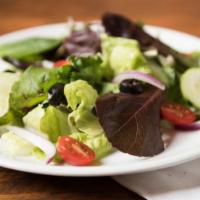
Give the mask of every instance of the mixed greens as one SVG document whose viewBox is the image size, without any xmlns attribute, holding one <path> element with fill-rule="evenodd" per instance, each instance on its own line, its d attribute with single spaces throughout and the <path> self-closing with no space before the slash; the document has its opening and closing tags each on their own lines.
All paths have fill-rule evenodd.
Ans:
<svg viewBox="0 0 200 200">
<path fill-rule="evenodd" d="M 164 144 L 162 140 L 160 129 L 160 106 L 162 117 L 177 127 L 190 126 L 194 128 L 193 123 L 199 118 L 200 102 L 199 90 L 200 86 L 200 65 L 198 52 L 187 55 L 177 52 L 145 32 L 141 25 L 133 22 L 126 18 L 116 14 L 108 13 L 102 16 L 102 24 L 88 24 L 84 23 L 80 30 L 75 23 L 70 33 L 66 38 L 51 39 L 47 38 L 31 38 L 7 44 L 0 45 L 0 68 L 2 67 L 0 74 L 0 154 L 7 156 L 34 156 L 39 159 L 54 163 L 65 161 L 70 164 L 77 165 L 86 165 L 105 156 L 114 151 L 113 147 L 136 156 L 152 156 L 164 150 Z M 100 27 L 98 32 L 93 29 L 94 25 Z M 169 103 L 162 105 L 163 101 Z M 196 122 L 195 127 L 199 127 Z"/>
</svg>

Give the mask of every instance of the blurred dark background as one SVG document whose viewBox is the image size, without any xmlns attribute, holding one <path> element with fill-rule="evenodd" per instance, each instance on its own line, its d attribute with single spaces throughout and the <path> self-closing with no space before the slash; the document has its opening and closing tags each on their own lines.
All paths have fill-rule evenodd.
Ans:
<svg viewBox="0 0 200 200">
<path fill-rule="evenodd" d="M 114 11 L 125 15 L 133 19 L 141 20 L 147 23 L 176 29 L 198 35 L 200 36 L 200 0 L 126 0 L 51 0 L 0 0 L 0 34 L 27 27 L 35 26 L 39 25 L 65 21 L 68 16 L 73 16 L 77 20 L 86 20 L 97 19 L 106 11 Z"/>
</svg>

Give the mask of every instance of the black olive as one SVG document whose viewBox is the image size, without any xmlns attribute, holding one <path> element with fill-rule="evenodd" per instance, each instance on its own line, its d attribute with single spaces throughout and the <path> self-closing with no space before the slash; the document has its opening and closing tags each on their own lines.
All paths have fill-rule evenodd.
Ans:
<svg viewBox="0 0 200 200">
<path fill-rule="evenodd" d="M 122 81 L 120 84 L 120 92 L 134 94 L 139 94 L 143 92 L 144 91 L 143 84 L 140 82 L 136 80 L 130 79 L 129 79 Z"/>
<path fill-rule="evenodd" d="M 52 105 L 56 105 L 54 106 L 62 104 L 67 104 L 67 102 L 66 98 L 64 94 L 64 84 L 60 83 L 58 83 L 52 87 L 49 92 L 50 94 L 49 103 Z"/>
</svg>

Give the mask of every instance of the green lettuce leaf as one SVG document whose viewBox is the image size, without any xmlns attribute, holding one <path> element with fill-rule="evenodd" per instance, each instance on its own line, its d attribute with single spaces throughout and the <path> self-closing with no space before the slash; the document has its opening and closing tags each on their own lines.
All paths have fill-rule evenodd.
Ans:
<svg viewBox="0 0 200 200">
<path fill-rule="evenodd" d="M 97 160 L 109 154 L 112 150 L 112 146 L 109 142 L 106 137 L 103 133 L 99 135 L 92 137 L 91 137 L 87 134 L 82 133 L 78 134 L 73 134 L 70 136 L 82 142 L 87 145 L 94 151 L 96 156 L 96 160 Z"/>
<path fill-rule="evenodd" d="M 44 152 L 40 149 L 37 147 L 33 145 L 28 141 L 18 136 L 11 132 L 7 132 L 3 133 L 0 139 L 0 153 L 4 155 L 13 157 L 20 156 L 33 156 L 40 160 L 44 160 L 46 156 Z"/>
<path fill-rule="evenodd" d="M 7 132 L 3 134 L 0 139 L 0 153 L 4 155 L 15 156 L 27 156 L 31 155 L 34 149 L 34 147 L 31 143 L 20 137 L 11 132 Z"/>
<path fill-rule="evenodd" d="M 54 84 L 58 82 L 59 77 L 58 76 L 57 71 L 42 68 L 30 67 L 22 74 L 22 75 L 19 81 L 15 82 L 15 83 L 12 88 L 12 91 L 10 97 L 9 104 L 10 102 L 10 108 L 23 116 L 26 112 L 36 105 L 43 101 L 47 99 L 48 95 L 48 91 Z"/>
<path fill-rule="evenodd" d="M 41 131 L 40 126 L 40 122 L 42 118 L 45 114 L 45 110 L 43 109 L 41 105 L 38 105 L 38 106 L 26 114 L 23 118 L 23 122 L 25 126 L 26 127 L 39 131 Z"/>
<path fill-rule="evenodd" d="M 150 68 L 153 75 L 162 82 L 169 88 L 170 87 L 175 83 L 176 78 L 175 63 L 176 65 L 174 58 L 171 56 L 163 57 L 165 56 L 159 55 L 154 58 L 148 59 L 148 63 L 149 67 Z"/>
<path fill-rule="evenodd" d="M 46 110 L 45 115 L 41 118 L 40 123 L 40 129 L 42 132 L 47 134 L 49 139 L 53 142 L 56 142 L 58 137 L 61 135 L 70 135 L 71 131 L 67 123 L 68 115 L 67 113 L 63 112 L 56 108 L 52 106 L 48 106 Z"/>
<path fill-rule="evenodd" d="M 15 120 L 13 119 L 15 118 L 12 112 L 10 111 L 7 112 L 7 113 L 0 117 L 0 126 L 7 124 Z"/>
<path fill-rule="evenodd" d="M 27 39 L 21 40 L 19 41 L 6 44 L 0 45 L 0 57 L 5 56 L 10 56 L 19 59 L 30 59 L 30 57 L 35 57 L 36 54 L 37 56 L 42 53 L 44 53 L 48 51 L 57 47 L 61 42 L 62 41 L 57 39 L 41 38 L 29 38 Z"/>
<path fill-rule="evenodd" d="M 139 71 L 143 71 L 150 70 L 146 66 L 146 61 L 141 51 L 140 50 L 138 42 L 136 40 L 118 37 L 114 37 L 106 35 L 107 34 L 102 34 L 101 38 L 102 44 L 101 42 L 102 47 L 104 66 L 111 69 L 113 71 L 114 75 L 116 75 L 122 72 L 127 71 L 134 69 L 141 70 Z"/>
<path fill-rule="evenodd" d="M 97 136 L 93 138 L 88 139 L 83 142 L 90 147 L 94 151 L 96 155 L 96 159 L 99 159 L 107 155 L 112 151 L 112 146 L 110 142 L 109 144 L 109 142 L 105 135 L 103 134 Z"/>
<path fill-rule="evenodd" d="M 65 85 L 64 92 L 68 102 L 68 106 L 73 110 L 68 116 L 68 122 L 72 134 L 69 136 L 71 136 L 86 144 L 95 151 L 97 159 L 107 154 L 111 151 L 112 147 L 105 136 L 102 128 L 97 118 L 91 111 L 91 110 L 95 105 L 96 100 L 98 96 L 97 91 L 85 81 L 81 80 L 76 81 L 69 84 Z"/>
<path fill-rule="evenodd" d="M 69 114 L 68 119 L 68 123 L 70 126 L 72 133 L 85 133 L 89 136 L 87 137 L 93 137 L 97 135 L 101 134 L 104 132 L 98 120 L 91 111 L 87 110 L 77 110 Z"/>
<path fill-rule="evenodd" d="M 12 122 L 16 124 L 18 123 L 17 115 L 16 117 L 14 113 L 14 112 L 10 110 L 9 105 L 9 98 L 13 84 L 20 78 L 20 74 L 18 73 L 13 73 L 1 72 L 0 75 L 0 125 L 8 124 L 8 123 Z"/>
<path fill-rule="evenodd" d="M 103 133 L 104 132 L 96 116 L 91 112 L 87 110 L 85 111 L 80 111 L 82 112 L 78 114 L 75 120 L 76 126 L 80 132 L 82 132 L 87 133 L 90 137 L 95 136 Z"/>
<path fill-rule="evenodd" d="M 45 153 L 39 148 L 38 147 L 34 147 L 33 151 L 32 152 L 32 156 L 33 156 L 40 160 L 44 160 L 46 157 Z"/>
<path fill-rule="evenodd" d="M 81 80 L 76 80 L 78 81 L 75 81 L 65 85 L 64 89 L 64 93 L 66 97 L 68 103 L 68 107 L 70 107 L 73 111 L 77 109 L 86 109 L 91 110 L 95 105 L 96 100 L 98 96 L 97 91 L 90 85 L 85 81 Z"/>
<path fill-rule="evenodd" d="M 71 81 L 74 81 L 80 79 L 85 80 L 93 86 L 98 88 L 101 83 L 102 79 L 104 76 L 104 71 L 101 66 L 102 61 L 101 57 L 97 54 L 98 55 L 79 57 L 73 56 L 69 57 L 69 61 L 70 60 L 72 64 L 72 68 L 74 69 L 71 74 Z"/>
<path fill-rule="evenodd" d="M 89 111 L 81 111 L 77 110 L 79 111 L 73 112 L 73 121 L 76 128 L 76 130 L 72 133 L 71 137 L 72 137 L 82 142 L 87 145 L 95 152 L 96 158 L 97 159 L 99 159 L 104 156 L 111 152 L 112 148 L 112 146 L 106 137 L 102 128 L 96 116 L 95 116 Z M 72 115 L 70 114 L 68 119 L 72 119 Z"/>
<path fill-rule="evenodd" d="M 9 95 L 10 95 L 13 84 L 20 78 L 19 74 L 13 73 L 0 72 L 0 117 L 1 117 L 6 114 L 9 110 Z"/>
<path fill-rule="evenodd" d="M 119 88 L 119 84 L 114 83 L 110 82 L 105 82 L 102 84 L 102 88 L 101 95 L 106 94 L 111 92 L 114 93 L 119 93 L 120 92 Z"/>
</svg>

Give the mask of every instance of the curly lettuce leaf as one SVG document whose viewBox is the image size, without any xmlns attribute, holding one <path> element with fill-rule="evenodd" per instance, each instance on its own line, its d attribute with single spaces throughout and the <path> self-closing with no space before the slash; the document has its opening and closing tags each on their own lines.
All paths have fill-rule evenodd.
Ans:
<svg viewBox="0 0 200 200">
<path fill-rule="evenodd" d="M 76 127 L 77 127 L 79 131 L 86 133 L 91 136 L 93 136 L 101 134 L 104 132 L 96 116 L 91 112 L 86 110 L 87 111 L 81 111 L 77 116 L 75 121 L 76 123 Z"/>
<path fill-rule="evenodd" d="M 69 57 L 70 62 L 71 61 L 73 69 L 74 69 L 72 72 L 70 77 L 71 81 L 76 81 L 74 80 L 82 79 L 90 83 L 92 86 L 97 87 L 101 84 L 102 80 L 102 79 L 105 75 L 105 70 L 103 70 L 102 65 L 101 67 L 102 61 L 101 57 L 97 54 L 96 55 L 90 56 L 85 56 L 79 57 L 73 56 Z"/>
<path fill-rule="evenodd" d="M 73 111 L 77 109 L 87 109 L 89 110 L 93 108 L 95 104 L 96 98 L 97 100 L 98 95 L 97 91 L 90 85 L 85 81 L 83 80 L 79 80 L 75 81 L 65 85 L 64 89 L 64 93 L 66 97 L 68 103 L 68 107 L 70 107 Z"/>
<path fill-rule="evenodd" d="M 94 114 L 91 111 L 87 110 L 77 110 L 69 114 L 68 119 L 68 123 L 71 129 L 72 133 L 84 133 L 88 134 L 88 137 L 93 137 L 97 135 L 101 134 L 104 132 L 98 120 Z"/>
<path fill-rule="evenodd" d="M 91 111 L 91 110 L 95 105 L 96 100 L 98 96 L 97 91 L 85 81 L 79 80 L 66 85 L 64 91 L 66 97 L 68 102 L 68 106 L 73 110 L 68 116 L 68 123 L 70 127 L 71 131 L 71 136 L 86 144 L 95 151 L 97 159 L 107 154 L 111 151 L 112 147 L 105 136 L 102 128 L 97 118 Z"/>
<path fill-rule="evenodd" d="M 68 123 L 73 133 L 76 132 L 81 132 L 81 128 L 77 126 L 79 125 L 82 127 L 84 126 L 82 121 L 84 120 L 88 121 L 86 123 L 89 127 L 88 123 L 91 122 L 86 119 L 83 117 L 90 118 L 94 123 L 94 119 L 91 112 L 92 109 L 95 105 L 96 100 L 98 96 L 97 91 L 90 85 L 85 81 L 81 80 L 76 80 L 78 81 L 75 81 L 65 85 L 64 89 L 64 93 L 66 97 L 68 104 L 68 106 L 73 112 L 69 114 L 68 121 Z"/>
<path fill-rule="evenodd" d="M 97 160 L 109 154 L 112 150 L 113 149 L 111 144 L 107 139 L 105 135 L 106 134 L 95 135 L 97 136 L 91 137 L 87 134 L 81 133 L 77 134 L 73 134 L 70 136 L 82 142 L 87 145 L 94 151 L 96 156 L 96 160 Z"/>
<path fill-rule="evenodd" d="M 100 159 L 101 157 L 105 156 L 111 152 L 112 148 L 112 146 L 107 139 L 101 126 L 97 118 L 89 111 L 78 111 L 80 110 L 73 112 L 73 115 L 69 115 L 69 119 L 73 121 L 75 127 L 73 127 L 72 135 L 69 136 L 71 136 L 87 145 L 94 151 L 96 155 L 96 159 Z"/>
<path fill-rule="evenodd" d="M 146 61 L 141 51 L 140 50 L 138 42 L 136 40 L 118 37 L 114 37 L 103 34 L 101 38 L 102 42 L 102 44 L 101 42 L 102 47 L 104 66 L 111 69 L 113 71 L 114 75 L 116 75 L 122 72 L 127 71 L 134 69 L 136 69 L 142 71 L 148 71 L 148 69 L 146 66 Z"/>
</svg>

